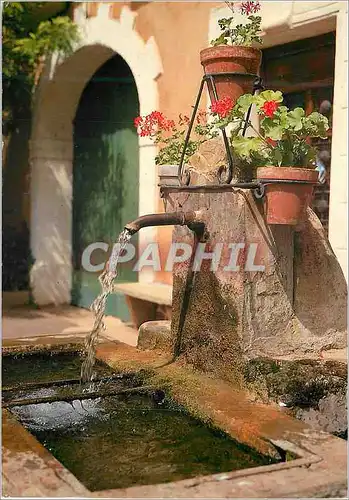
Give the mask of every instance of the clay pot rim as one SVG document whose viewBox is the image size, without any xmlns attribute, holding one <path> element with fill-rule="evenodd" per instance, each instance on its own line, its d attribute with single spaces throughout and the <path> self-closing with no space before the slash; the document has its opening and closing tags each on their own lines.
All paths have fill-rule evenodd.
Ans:
<svg viewBox="0 0 349 500">
<path fill-rule="evenodd" d="M 264 178 L 270 180 L 274 179 L 287 180 L 296 180 L 296 179 L 309 181 L 313 176 L 314 180 L 314 183 L 317 183 L 318 176 L 318 172 L 314 168 L 298 167 L 291 167 L 283 166 L 285 167 L 275 166 L 266 166 L 264 167 L 257 167 L 257 179 L 262 180 Z M 291 178 L 287 177 L 291 175 Z"/>
<path fill-rule="evenodd" d="M 287 170 L 300 171 L 308 171 L 312 172 L 312 171 L 316 172 L 314 168 L 310 167 L 299 167 L 283 166 L 267 165 L 269 166 L 257 167 L 257 170 L 268 169 L 276 169 L 279 171 L 283 170 L 283 171 Z"/>
<path fill-rule="evenodd" d="M 254 47 L 249 47 L 241 45 L 228 45 L 222 44 L 220 45 L 205 48 L 200 51 L 200 58 L 201 60 L 204 56 L 206 60 L 207 59 L 210 53 L 213 51 L 218 49 L 225 52 L 235 52 L 238 50 L 241 52 L 245 52 L 245 54 L 251 54 L 257 57 L 261 57 L 262 53 L 261 49 Z M 240 56 L 244 58 L 244 55 Z"/>
</svg>

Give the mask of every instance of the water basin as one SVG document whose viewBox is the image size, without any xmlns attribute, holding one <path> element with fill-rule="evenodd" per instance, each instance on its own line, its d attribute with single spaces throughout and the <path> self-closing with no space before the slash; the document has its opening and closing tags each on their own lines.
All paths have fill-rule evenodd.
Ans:
<svg viewBox="0 0 349 500">
<path fill-rule="evenodd" d="M 79 351 L 58 352 L 43 350 L 42 351 L 22 352 L 14 354 L 6 353 L 2 353 L 2 384 L 3 388 L 10 387 L 17 385 L 32 383 L 49 382 L 60 380 L 64 380 L 79 379 L 82 360 L 81 355 Z M 105 364 L 97 360 L 94 370 L 96 376 L 105 376 L 113 373 L 113 370 Z"/>
<path fill-rule="evenodd" d="M 3 363 L 3 384 L 8 390 L 2 395 L 11 412 L 29 432 L 33 434 L 45 447 L 91 491 L 164 483 L 193 477 L 254 467 L 272 463 L 271 459 L 236 441 L 222 431 L 208 426 L 194 418 L 178 405 L 167 397 L 164 391 L 140 385 L 140 380 L 131 376 L 117 378 L 111 369 L 102 363 L 98 363 L 97 375 L 102 380 L 94 384 L 92 388 L 75 383 L 60 383 L 65 379 L 78 377 L 82 360 L 75 353 L 50 356 L 40 354 L 15 356 L 5 356 Z M 89 390 L 94 392 L 94 396 L 90 398 Z M 45 402 L 45 398 L 52 398 L 51 402 Z M 35 399 L 41 402 L 33 404 Z M 68 399 L 63 402 L 60 397 Z"/>
</svg>

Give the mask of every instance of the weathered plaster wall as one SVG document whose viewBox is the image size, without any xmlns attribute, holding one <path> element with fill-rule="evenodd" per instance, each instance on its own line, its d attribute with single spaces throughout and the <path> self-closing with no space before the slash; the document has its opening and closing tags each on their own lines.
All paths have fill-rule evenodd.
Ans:
<svg viewBox="0 0 349 500">
<path fill-rule="evenodd" d="M 83 31 L 83 41 L 73 56 L 64 62 L 56 61 L 46 68 L 37 95 L 30 155 L 32 168 L 32 224 L 31 231 L 32 247 L 36 262 L 32 272 L 32 282 L 35 300 L 41 304 L 52 302 L 57 303 L 70 301 L 71 270 L 72 122 L 82 90 L 97 68 L 116 52 L 125 59 L 134 74 L 139 94 L 141 115 L 159 108 L 170 117 L 175 117 L 181 112 L 189 112 L 201 77 L 201 69 L 198 52 L 207 45 L 207 37 L 210 3 L 195 2 L 185 3 L 124 2 L 116 3 L 87 2 L 74 4 L 72 15 Z M 156 150 L 150 141 L 140 137 L 140 181 L 139 186 L 140 214 L 162 210 L 157 190 L 157 173 L 154 161 Z M 165 255 L 171 239 L 171 229 L 167 228 L 157 233 L 157 229 L 148 228 L 140 234 L 140 249 L 158 239 Z M 169 283 L 172 279 L 170 274 L 161 272 L 155 275 L 151 269 L 144 269 L 139 276 L 140 281 L 162 280 Z"/>
<path fill-rule="evenodd" d="M 207 46 L 208 27 L 210 10 L 214 4 L 209 2 L 151 2 L 137 10 L 139 14 L 136 21 L 136 28 L 146 41 L 152 34 L 157 42 L 163 66 L 163 73 L 158 80 L 160 110 L 168 117 L 176 119 L 179 113 L 190 114 L 192 106 L 196 98 L 202 75 L 202 67 L 200 63 L 199 51 Z M 169 246 L 172 240 L 172 227 L 165 227 L 157 229 L 157 240 L 159 244 L 162 269 L 167 257 Z M 167 283 L 172 283 L 172 274 L 163 270 L 156 273 L 155 280 Z M 163 202 L 159 198 L 158 205 L 158 211 L 164 211 Z M 206 96 L 203 96 L 201 105 L 202 109 L 206 108 Z M 150 164 L 148 168 L 155 168 Z"/>
</svg>

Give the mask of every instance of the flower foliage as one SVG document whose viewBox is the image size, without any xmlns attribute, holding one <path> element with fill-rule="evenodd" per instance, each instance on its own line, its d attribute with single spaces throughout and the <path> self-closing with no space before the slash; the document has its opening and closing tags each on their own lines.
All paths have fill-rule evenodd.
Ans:
<svg viewBox="0 0 349 500">
<path fill-rule="evenodd" d="M 3 118 L 6 122 L 10 122 L 15 114 L 20 114 L 21 110 L 30 108 L 31 94 L 37 80 L 39 70 L 44 58 L 56 52 L 66 55 L 72 52 L 74 44 L 80 39 L 78 27 L 69 17 L 58 15 L 41 22 L 37 20 L 41 7 L 45 6 L 45 2 L 4 2 L 2 12 L 2 52 L 3 62 L 2 66 L 3 72 Z"/>
<path fill-rule="evenodd" d="M 220 36 L 214 40 L 211 41 L 211 45 L 215 46 L 220 45 L 246 46 L 248 47 L 256 42 L 261 44 L 262 40 L 260 36 L 261 30 L 261 17 L 256 15 L 260 10 L 260 4 L 258 0 L 249 0 L 240 3 L 238 7 L 234 7 L 234 2 L 226 2 L 233 14 L 228 18 L 221 18 L 218 22 L 221 32 Z M 245 22 L 237 24 L 235 17 L 236 12 L 235 9 L 238 9 L 238 13 L 242 15 L 246 18 Z"/>
<path fill-rule="evenodd" d="M 182 156 L 186 135 L 190 120 L 188 116 L 180 114 L 177 123 L 173 120 L 169 120 L 160 111 L 154 111 L 148 115 L 135 118 L 134 124 L 140 137 L 149 137 L 154 143 L 159 145 L 160 148 L 155 160 L 156 164 L 160 165 L 169 164 L 179 164 Z M 197 116 L 195 125 L 193 129 L 193 134 L 194 139 L 190 139 L 187 146 L 184 161 L 187 161 L 198 150 L 199 146 L 208 140 L 218 135 L 218 131 L 213 124 L 207 123 L 208 114 L 204 111 L 200 111 Z"/>
<path fill-rule="evenodd" d="M 73 51 L 73 46 L 79 39 L 78 26 L 71 21 L 71 19 L 65 16 L 60 16 L 49 20 L 41 22 L 35 32 L 31 32 L 28 36 L 17 40 L 14 50 L 28 57 L 29 63 L 35 66 L 41 56 L 49 56 L 55 52 L 66 55 L 70 55 Z"/>
<path fill-rule="evenodd" d="M 290 166 L 307 167 L 314 166 L 316 155 L 316 150 L 311 144 L 311 138 L 327 139 L 328 119 L 323 115 L 315 111 L 306 117 L 304 109 L 298 107 L 292 110 L 283 105 L 283 97 L 280 91 L 266 90 L 257 95 L 247 94 L 240 97 L 230 112 L 221 114 L 220 110 L 225 109 L 223 103 L 216 103 L 212 110 L 216 117 L 214 124 L 221 128 L 231 123 L 235 125 L 231 137 L 231 143 L 234 154 L 244 162 L 258 166 Z M 248 110 L 251 105 L 255 105 L 260 119 L 260 129 L 256 130 L 250 121 L 247 126 L 254 131 L 254 137 L 242 137 L 240 133 L 244 125 L 244 119 Z"/>
</svg>

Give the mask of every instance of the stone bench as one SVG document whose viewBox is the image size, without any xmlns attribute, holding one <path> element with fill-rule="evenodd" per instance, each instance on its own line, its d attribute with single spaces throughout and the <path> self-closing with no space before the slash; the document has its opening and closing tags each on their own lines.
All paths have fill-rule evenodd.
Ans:
<svg viewBox="0 0 349 500">
<path fill-rule="evenodd" d="M 130 314 L 133 325 L 138 329 L 140 325 L 147 321 L 152 321 L 162 319 L 170 319 L 172 306 L 172 285 L 169 285 L 161 283 L 143 283 L 136 282 L 132 283 L 124 283 L 118 284 L 114 287 L 114 291 L 124 294 L 125 298 Z"/>
</svg>

